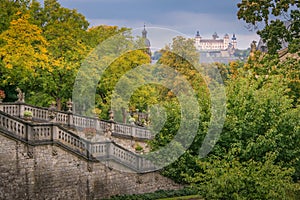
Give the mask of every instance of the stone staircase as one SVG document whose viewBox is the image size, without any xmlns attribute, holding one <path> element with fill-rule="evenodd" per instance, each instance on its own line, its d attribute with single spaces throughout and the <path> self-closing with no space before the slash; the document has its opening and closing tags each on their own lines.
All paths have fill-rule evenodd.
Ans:
<svg viewBox="0 0 300 200">
<path fill-rule="evenodd" d="M 120 138 L 129 138 L 142 141 L 154 138 L 150 131 L 144 128 L 123 124 L 119 124 L 112 121 L 106 121 L 95 118 L 87 117 L 76 115 L 70 112 L 56 112 L 55 117 L 50 118 L 51 110 L 30 105 L 23 103 L 0 103 L 0 131 L 9 137 L 27 144 L 33 148 L 38 145 L 44 145 L 49 144 L 58 146 L 90 161 L 97 162 L 104 162 L 114 168 L 122 170 L 143 173 L 157 170 L 157 167 L 143 156 L 135 153 L 129 150 L 109 139 L 109 136 L 117 135 Z M 96 137 L 88 139 L 82 135 L 78 134 L 78 130 L 82 130 L 86 128 L 92 128 L 96 129 Z M 32 120 L 28 121 L 24 119 L 24 111 L 31 111 L 33 115 Z M 30 147 L 27 154 L 30 156 Z"/>
</svg>

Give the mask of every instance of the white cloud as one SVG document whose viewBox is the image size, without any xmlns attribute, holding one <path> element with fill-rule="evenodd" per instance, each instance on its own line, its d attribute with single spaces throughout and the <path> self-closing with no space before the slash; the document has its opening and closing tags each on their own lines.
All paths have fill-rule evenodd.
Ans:
<svg viewBox="0 0 300 200">
<path fill-rule="evenodd" d="M 127 27 L 132 28 L 144 26 L 142 25 L 146 22 L 144 22 L 140 20 L 136 20 L 118 19 L 86 19 L 90 22 L 90 26 L 94 26 L 106 24 L 104 25 L 116 25 L 120 27 Z"/>
<path fill-rule="evenodd" d="M 244 23 L 236 19 L 231 19 L 231 16 L 226 16 L 197 13 L 189 12 L 170 12 L 168 13 L 164 13 L 160 15 L 152 16 L 152 22 L 144 21 L 141 19 L 137 20 L 119 19 L 88 19 L 92 25 L 98 25 L 103 24 L 112 25 L 116 25 L 122 27 L 141 28 L 145 22 L 147 27 L 152 27 L 165 28 L 173 30 L 173 32 L 170 36 L 175 36 L 175 32 L 177 31 L 187 35 L 193 38 L 197 30 L 199 30 L 201 35 L 206 38 L 211 38 L 211 36 L 214 32 L 218 33 L 221 38 L 226 32 L 231 36 L 234 32 L 238 39 L 238 48 L 243 49 L 248 48 L 253 40 L 258 40 L 258 36 L 254 33 L 247 30 Z M 154 37 L 152 40 L 152 44 L 160 47 L 167 43 L 172 41 L 166 38 L 167 37 L 160 38 L 159 33 L 152 33 L 150 32 L 157 29 L 149 30 L 149 38 Z M 164 34 L 171 33 L 170 31 L 164 31 Z M 159 40 L 161 42 L 154 42 Z"/>
</svg>

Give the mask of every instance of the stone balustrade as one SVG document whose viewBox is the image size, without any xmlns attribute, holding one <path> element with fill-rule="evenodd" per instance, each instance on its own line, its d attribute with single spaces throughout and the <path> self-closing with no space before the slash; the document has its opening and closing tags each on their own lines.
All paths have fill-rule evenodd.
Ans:
<svg viewBox="0 0 300 200">
<path fill-rule="evenodd" d="M 114 135 L 123 136 L 129 138 L 150 139 L 154 138 L 153 137 L 152 133 L 147 129 L 125 124 L 114 124 L 114 127 L 112 131 Z"/>
<path fill-rule="evenodd" d="M 111 141 L 106 141 L 92 142 L 85 139 L 64 128 L 58 124 L 46 122 L 47 123 L 32 123 L 12 115 L 16 115 L 20 114 L 20 107 L 13 105 L 4 105 L 2 103 L 0 114 L 0 128 L 1 132 L 31 145 L 52 144 L 56 144 L 79 155 L 91 160 L 111 160 L 121 164 L 137 172 L 143 173 L 144 172 L 154 171 L 157 168 L 148 160 L 142 156 L 129 151 Z M 94 126 L 97 122 L 99 127 L 104 128 L 106 124 L 101 121 L 96 121 L 91 118 L 80 118 L 79 116 L 75 116 L 76 125 L 85 126 Z M 34 112 L 33 116 L 39 119 L 47 119 L 47 109 L 37 109 L 26 105 L 22 109 Z M 117 126 L 120 124 L 114 124 L 119 130 L 124 130 L 127 135 L 132 131 L 130 126 Z M 61 121 L 65 121 L 64 115 L 61 115 Z M 137 133 L 136 129 L 133 135 Z M 144 134 L 147 132 L 140 132 Z"/>
<path fill-rule="evenodd" d="M 113 122 L 109 121 L 100 120 L 97 118 L 81 116 L 71 113 L 72 112 L 55 111 L 55 115 L 53 119 L 51 118 L 51 114 L 53 114 L 53 111 L 51 111 L 47 108 L 43 108 L 30 105 L 23 103 L 0 103 L 0 110 L 10 115 L 22 118 L 24 115 L 24 111 L 31 111 L 33 115 L 33 119 L 46 122 L 51 122 L 69 126 L 70 127 L 83 129 L 84 128 L 95 128 L 97 131 L 106 132 L 110 129 L 112 133 L 120 137 L 128 137 L 132 138 L 145 140 L 153 138 L 153 134 L 147 129 L 142 127 L 123 124 Z"/>
<path fill-rule="evenodd" d="M 5 116 L 3 112 L 1 115 L 0 113 L 0 128 L 5 130 L 9 132 L 14 134 L 17 138 L 24 140 L 26 140 L 28 137 L 27 132 L 28 134 L 28 124 L 22 122 L 22 120 L 15 118 L 9 117 L 9 116 L 7 113 Z"/>
<path fill-rule="evenodd" d="M 15 116 L 20 116 L 21 110 L 20 112 L 21 106 L 18 104 L 5 104 L 1 103 L 0 106 L 0 111 L 2 111 L 10 115 Z"/>
<path fill-rule="evenodd" d="M 18 104 L 20 112 L 21 113 L 17 113 L 20 115 L 12 115 L 15 116 L 23 117 L 24 115 L 24 111 L 28 111 L 32 112 L 32 117 L 36 119 L 43 120 L 44 120 L 48 121 L 49 119 L 49 112 L 47 108 L 41 108 L 24 104 Z M 4 107 L 6 107 L 5 103 L 3 106 Z"/>
</svg>

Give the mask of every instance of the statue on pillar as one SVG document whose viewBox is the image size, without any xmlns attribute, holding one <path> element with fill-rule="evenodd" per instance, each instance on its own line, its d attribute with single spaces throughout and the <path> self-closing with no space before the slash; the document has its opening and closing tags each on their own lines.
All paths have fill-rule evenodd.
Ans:
<svg viewBox="0 0 300 200">
<path fill-rule="evenodd" d="M 254 57 L 255 53 L 257 49 L 256 45 L 256 41 L 252 41 L 250 51 L 250 56 L 251 58 Z"/>
<path fill-rule="evenodd" d="M 48 113 L 50 120 L 51 121 L 55 119 L 57 114 L 56 109 L 57 111 L 56 103 L 54 102 L 52 102 L 51 105 L 48 110 L 49 110 L 49 113 Z"/>
<path fill-rule="evenodd" d="M 68 102 L 67 103 L 68 112 L 72 112 L 73 103 L 71 99 L 69 98 Z"/>
<path fill-rule="evenodd" d="M 16 89 L 16 92 L 18 92 L 17 96 L 18 98 L 17 102 L 21 102 L 24 103 L 25 101 L 25 92 L 24 94 L 18 86 Z"/>
<path fill-rule="evenodd" d="M 256 50 L 256 44 L 257 42 L 256 41 L 252 41 L 251 46 L 251 52 L 255 52 Z"/>
</svg>

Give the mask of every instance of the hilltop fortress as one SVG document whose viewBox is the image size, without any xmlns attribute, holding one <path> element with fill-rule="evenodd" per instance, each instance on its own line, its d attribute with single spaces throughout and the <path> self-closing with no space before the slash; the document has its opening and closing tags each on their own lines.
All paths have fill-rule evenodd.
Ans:
<svg viewBox="0 0 300 200">
<path fill-rule="evenodd" d="M 237 39 L 235 34 L 234 33 L 230 41 L 230 39 L 229 34 L 225 34 L 223 38 L 219 40 L 219 36 L 216 32 L 213 34 L 211 39 L 203 38 L 201 36 L 198 30 L 194 39 L 195 41 L 195 45 L 196 49 L 200 52 L 200 63 L 212 63 L 217 62 L 224 63 L 228 63 L 232 61 L 238 60 L 241 59 L 237 57 L 236 58 L 235 53 L 237 49 Z"/>
<path fill-rule="evenodd" d="M 212 39 L 203 39 L 200 35 L 199 31 L 197 31 L 195 38 L 195 43 L 196 47 L 199 51 L 218 50 L 225 50 L 233 48 L 233 49 L 237 49 L 237 39 L 234 33 L 231 39 L 231 42 L 229 36 L 227 33 L 223 38 L 224 39 L 218 39 L 219 37 L 217 33 L 216 32 L 212 35 Z"/>
</svg>

